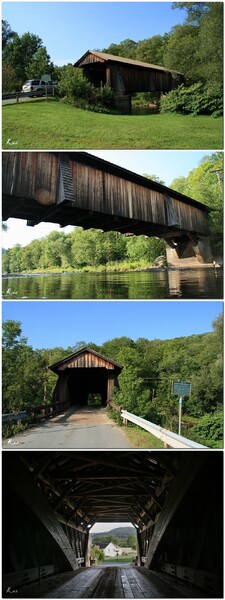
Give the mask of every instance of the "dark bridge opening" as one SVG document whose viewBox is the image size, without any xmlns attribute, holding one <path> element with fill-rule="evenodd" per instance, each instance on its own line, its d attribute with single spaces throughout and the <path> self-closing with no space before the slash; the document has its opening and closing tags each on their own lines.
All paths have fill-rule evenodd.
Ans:
<svg viewBox="0 0 225 600">
<path fill-rule="evenodd" d="M 107 374 L 107 370 L 103 368 L 96 369 L 94 368 L 89 368 L 87 373 L 87 369 L 80 368 L 71 372 L 69 369 L 65 372 L 68 379 L 68 396 L 70 406 L 94 406 L 99 405 L 99 402 L 93 400 L 96 395 L 101 399 L 100 404 L 105 407 L 107 403 L 107 385 L 108 379 Z"/>
</svg>

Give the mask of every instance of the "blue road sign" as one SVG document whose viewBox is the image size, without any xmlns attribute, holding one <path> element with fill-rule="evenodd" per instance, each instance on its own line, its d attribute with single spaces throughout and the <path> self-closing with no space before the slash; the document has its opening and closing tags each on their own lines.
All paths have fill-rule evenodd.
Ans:
<svg viewBox="0 0 225 600">
<path fill-rule="evenodd" d="M 179 381 L 177 382 L 173 382 L 172 392 L 174 395 L 178 395 L 180 397 L 189 396 L 191 393 L 191 383 L 189 382 L 183 381 Z"/>
</svg>

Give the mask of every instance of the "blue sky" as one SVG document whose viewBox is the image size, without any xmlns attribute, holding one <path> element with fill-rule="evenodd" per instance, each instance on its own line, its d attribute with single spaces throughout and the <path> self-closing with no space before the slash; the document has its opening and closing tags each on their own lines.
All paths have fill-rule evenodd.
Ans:
<svg viewBox="0 0 225 600">
<path fill-rule="evenodd" d="M 172 2 L 43 2 L 21 2 L 14 2 L 8 1 L 2 3 L 2 18 L 8 21 L 12 29 L 20 35 L 28 31 L 40 37 L 50 56 L 53 63 L 60 66 L 77 60 L 89 49 L 101 50 L 107 47 L 112 43 L 119 43 L 126 39 L 131 39 L 137 42 L 158 34 L 162 35 L 170 31 L 173 26 L 183 22 L 187 11 L 172 8 Z"/>
<path fill-rule="evenodd" d="M 135 172 L 141 175 L 145 174 L 158 176 L 164 182 L 166 186 L 170 187 L 174 179 L 181 176 L 187 176 L 191 170 L 197 167 L 204 156 L 209 156 L 213 154 L 211 151 L 159 151 L 144 150 L 136 151 L 131 150 L 123 151 L 119 151 L 115 150 L 111 151 L 106 150 L 102 151 L 98 151 L 92 150 L 91 154 Z M 15 219 L 10 219 L 7 221 L 8 229 L 6 233 L 2 232 L 2 248 L 9 248 L 18 243 L 24 246 L 29 243 L 34 239 L 39 239 L 52 231 L 63 231 L 67 233 L 73 229 L 73 227 L 69 227 L 62 229 L 55 225 L 47 223 L 43 223 L 34 227 L 27 227 L 26 221 Z"/>
<path fill-rule="evenodd" d="M 67 347 L 81 341 L 88 343 L 93 342 L 100 345 L 106 341 L 116 337 L 127 336 L 134 340 L 144 337 L 150 340 L 156 339 L 169 339 L 177 337 L 208 332 L 212 330 L 212 322 L 222 311 L 223 302 L 216 301 L 92 301 L 3 301 L 3 321 L 10 319 L 22 322 L 22 332 L 28 339 L 28 343 L 35 348 L 49 348 L 57 346 Z"/>
</svg>

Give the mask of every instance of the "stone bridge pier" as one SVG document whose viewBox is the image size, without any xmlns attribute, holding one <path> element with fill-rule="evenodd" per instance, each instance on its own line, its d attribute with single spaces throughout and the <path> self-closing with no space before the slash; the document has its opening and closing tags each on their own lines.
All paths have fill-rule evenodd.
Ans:
<svg viewBox="0 0 225 600">
<path fill-rule="evenodd" d="M 198 267 L 204 264 L 213 264 L 213 258 L 211 250 L 210 237 L 199 237 L 199 238 L 189 235 L 184 235 L 171 239 L 166 239 L 166 251 L 167 263 L 169 267 Z"/>
</svg>

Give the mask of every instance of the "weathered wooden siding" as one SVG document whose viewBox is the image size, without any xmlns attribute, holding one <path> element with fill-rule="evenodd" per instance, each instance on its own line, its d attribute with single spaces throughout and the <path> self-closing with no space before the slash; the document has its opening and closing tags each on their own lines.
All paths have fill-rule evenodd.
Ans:
<svg viewBox="0 0 225 600">
<path fill-rule="evenodd" d="M 175 225 L 182 230 L 192 231 L 206 236 L 208 232 L 207 216 L 205 212 L 196 207 L 189 205 L 170 196 L 169 201 L 173 211 L 177 216 L 177 223 L 171 223 L 168 214 L 167 206 L 168 202 L 167 195 L 158 191 L 139 185 L 127 180 L 74 161 L 70 161 L 74 190 L 75 200 L 81 208 L 142 221 L 152 224 L 161 225 L 168 227 Z"/>
<path fill-rule="evenodd" d="M 120 90 L 118 86 L 118 76 L 122 78 L 124 86 L 124 91 L 127 93 L 142 92 L 151 92 L 158 91 L 167 92 L 182 83 L 182 79 L 178 76 L 173 78 L 170 72 L 145 69 L 147 70 L 123 65 L 111 65 L 110 69 L 111 73 L 111 86 L 115 92 L 119 92 Z"/>
<path fill-rule="evenodd" d="M 99 78 L 99 69 L 105 68 L 110 70 L 110 77 L 107 75 L 107 80 L 110 84 L 113 90 L 117 93 L 123 92 L 129 94 L 136 92 L 162 91 L 167 92 L 181 84 L 184 80 L 183 75 L 178 72 L 174 72 L 159 65 L 154 65 L 141 61 L 137 61 L 96 51 L 88 51 L 81 59 L 76 62 L 74 66 L 84 69 L 84 74 L 90 81 L 100 85 Z"/>
<path fill-rule="evenodd" d="M 2 183 L 4 193 L 14 196 L 34 199 L 39 203 L 47 205 L 54 204 L 56 200 L 58 177 L 58 158 L 57 154 L 48 152 L 13 152 L 11 153 L 3 153 L 2 160 Z"/>
<path fill-rule="evenodd" d="M 69 359 L 68 361 L 64 362 L 60 365 L 59 364 L 58 370 L 60 371 L 64 370 L 68 368 L 105 368 L 109 370 L 113 370 L 115 366 L 111 363 L 92 354 L 88 353 L 81 355 L 76 358 Z"/>
</svg>

